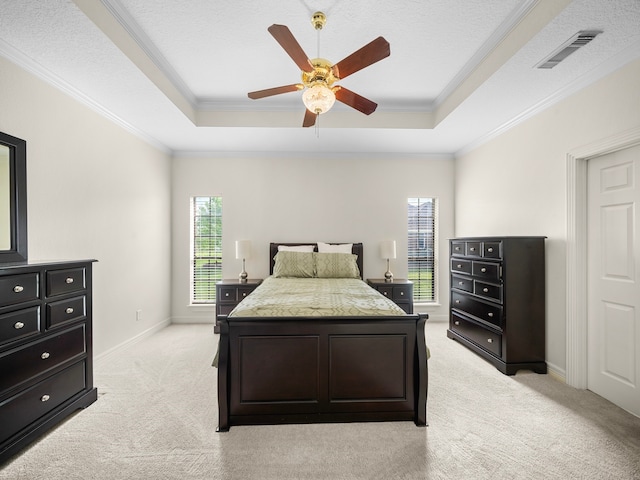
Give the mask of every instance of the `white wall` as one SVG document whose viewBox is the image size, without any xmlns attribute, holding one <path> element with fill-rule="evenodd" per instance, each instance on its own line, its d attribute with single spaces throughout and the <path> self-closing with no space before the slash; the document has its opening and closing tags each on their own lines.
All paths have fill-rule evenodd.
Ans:
<svg viewBox="0 0 640 480">
<path fill-rule="evenodd" d="M 327 158 L 303 154 L 296 156 L 247 157 L 239 155 L 204 158 L 177 157 L 173 163 L 173 299 L 172 304 L 173 320 L 179 322 L 211 322 L 214 315 L 212 308 L 189 306 L 189 201 L 192 196 L 219 195 L 223 196 L 223 277 L 236 278 L 242 267 L 241 261 L 235 259 L 235 240 L 248 239 L 252 241 L 252 258 L 246 262 L 250 278 L 264 278 L 268 273 L 269 261 L 268 256 L 269 242 L 287 241 L 364 242 L 364 278 L 381 278 L 386 270 L 386 262 L 379 258 L 379 242 L 386 239 L 397 240 L 398 259 L 392 261 L 391 270 L 397 278 L 406 278 L 407 198 L 413 196 L 436 196 L 439 201 L 439 243 L 442 263 L 439 278 L 442 306 L 419 309 L 429 313 L 431 319 L 446 320 L 448 300 L 447 240 L 453 233 L 453 159 L 432 159 L 386 155 Z"/>
<path fill-rule="evenodd" d="M 546 246 L 547 340 L 547 360 L 554 371 L 564 377 L 566 366 L 566 252 L 567 230 L 566 206 L 567 184 L 566 172 L 567 154 L 579 147 L 640 126 L 640 61 L 636 61 L 539 114 L 495 139 L 456 160 L 455 202 L 456 206 L 455 236 L 492 235 L 543 235 L 548 237 Z"/>
<path fill-rule="evenodd" d="M 0 57 L 0 130 L 27 141 L 28 248 L 30 260 L 97 259 L 94 269 L 94 349 L 98 356 L 149 330 L 170 321 L 170 157 L 97 113 L 10 62 Z M 142 320 L 136 321 L 136 309 L 143 310 Z"/>
</svg>

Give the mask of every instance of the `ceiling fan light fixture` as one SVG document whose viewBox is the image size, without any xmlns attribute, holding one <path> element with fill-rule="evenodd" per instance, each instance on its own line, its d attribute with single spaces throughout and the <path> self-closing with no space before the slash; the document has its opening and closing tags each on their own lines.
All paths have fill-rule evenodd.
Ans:
<svg viewBox="0 0 640 480">
<path fill-rule="evenodd" d="M 305 90 L 302 96 L 303 102 L 306 108 L 311 112 L 319 115 L 325 113 L 331 109 L 336 100 L 335 94 L 332 89 L 323 83 L 318 83 L 311 86 Z"/>
</svg>

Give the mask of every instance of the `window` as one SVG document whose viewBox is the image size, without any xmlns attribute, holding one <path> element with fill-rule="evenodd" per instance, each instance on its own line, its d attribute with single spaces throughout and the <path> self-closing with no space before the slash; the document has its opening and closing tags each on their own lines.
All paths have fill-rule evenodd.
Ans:
<svg viewBox="0 0 640 480">
<path fill-rule="evenodd" d="M 413 298 L 415 302 L 436 302 L 436 264 L 435 260 L 436 244 L 436 225 L 437 211 L 435 198 L 408 198 L 407 208 L 408 216 L 408 277 L 414 284 L 414 291 Z"/>
<path fill-rule="evenodd" d="M 193 304 L 201 304 L 216 303 L 216 282 L 222 279 L 222 197 L 192 197 L 191 202 L 192 236 L 191 240 L 192 250 L 191 254 L 192 278 L 191 300 Z"/>
</svg>

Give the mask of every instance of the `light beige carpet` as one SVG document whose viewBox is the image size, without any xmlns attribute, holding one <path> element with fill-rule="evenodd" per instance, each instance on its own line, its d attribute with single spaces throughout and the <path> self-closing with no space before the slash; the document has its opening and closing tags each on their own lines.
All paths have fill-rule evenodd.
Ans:
<svg viewBox="0 0 640 480">
<path fill-rule="evenodd" d="M 217 409 L 215 389 L 217 370 L 210 367 L 218 341 L 209 325 L 173 325 L 95 367 L 95 382 L 99 390 L 99 401 L 75 415 L 1 468 L 0 479 L 86 480 L 147 479 L 441 479 L 640 479 L 640 420 L 594 394 L 570 388 L 548 376 L 522 372 L 512 378 L 504 375 L 461 345 L 445 337 L 445 323 L 427 323 L 427 339 L 431 352 L 427 428 L 417 428 L 411 422 L 232 427 L 229 433 L 216 433 Z"/>
</svg>

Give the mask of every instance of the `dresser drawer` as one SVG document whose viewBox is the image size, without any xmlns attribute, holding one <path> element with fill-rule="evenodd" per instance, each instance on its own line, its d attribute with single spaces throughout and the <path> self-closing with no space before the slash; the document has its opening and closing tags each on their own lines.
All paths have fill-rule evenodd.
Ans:
<svg viewBox="0 0 640 480">
<path fill-rule="evenodd" d="M 458 256 L 465 256 L 466 252 L 465 251 L 465 242 L 459 241 L 452 241 L 451 244 L 451 255 Z"/>
<path fill-rule="evenodd" d="M 234 286 L 219 286 L 219 294 L 217 297 L 216 301 L 220 303 L 235 303 L 239 300 L 237 299 L 238 291 L 238 287 Z"/>
<path fill-rule="evenodd" d="M 501 347 L 502 337 L 499 333 L 492 331 L 485 327 L 452 312 L 451 329 L 467 338 L 486 350 L 499 357 L 501 356 L 502 351 Z"/>
<path fill-rule="evenodd" d="M 2 315 L 0 317 L 0 345 L 8 342 L 38 334 L 40 330 L 40 307 L 36 306 Z"/>
<path fill-rule="evenodd" d="M 475 256 L 480 257 L 482 254 L 482 243 L 478 241 L 472 241 L 470 242 L 466 242 L 466 255 L 469 256 Z"/>
<path fill-rule="evenodd" d="M 451 273 L 458 273 L 471 274 L 472 270 L 472 261 L 464 259 L 456 258 L 451 258 Z"/>
<path fill-rule="evenodd" d="M 0 276 L 0 306 L 4 306 L 27 302 L 39 299 L 39 282 L 37 273 L 25 273 L 27 274 Z"/>
<path fill-rule="evenodd" d="M 86 299 L 84 295 L 50 303 L 47 306 L 47 319 L 46 323 L 48 328 L 80 320 L 86 318 Z"/>
<path fill-rule="evenodd" d="M 501 329 L 502 313 L 502 307 L 496 304 L 480 301 L 462 293 L 452 292 L 452 308 L 459 310 L 477 318 L 492 324 Z"/>
<path fill-rule="evenodd" d="M 502 259 L 502 242 L 498 241 L 493 242 L 483 242 L 483 257 L 487 258 Z"/>
<path fill-rule="evenodd" d="M 471 292 L 473 291 L 473 280 L 468 277 L 457 275 L 451 275 L 451 287 L 460 290 Z"/>
<path fill-rule="evenodd" d="M 255 288 L 256 287 L 245 287 L 241 286 L 237 288 L 237 301 L 239 302 L 241 301 L 252 292 Z"/>
<path fill-rule="evenodd" d="M 80 267 L 69 269 L 47 271 L 46 275 L 47 281 L 47 296 L 51 296 L 78 291 L 80 291 L 86 288 L 85 275 L 85 268 Z"/>
<path fill-rule="evenodd" d="M 405 285 L 393 285 L 392 301 L 393 300 L 397 302 L 401 302 L 406 301 L 412 299 L 413 291 L 413 285 L 409 284 Z"/>
<path fill-rule="evenodd" d="M 391 285 L 378 286 L 377 290 L 386 297 L 396 302 L 408 301 L 412 299 L 412 284 L 400 285 L 393 285 L 389 284 Z"/>
<path fill-rule="evenodd" d="M 63 403 L 85 388 L 85 362 L 80 362 L 54 375 L 8 399 L 7 401 L 0 403 L 0 424 L 2 428 L 0 435 L 0 442 L 16 433 L 45 414 Z"/>
<path fill-rule="evenodd" d="M 501 277 L 500 267 L 500 263 L 473 261 L 472 270 L 472 275 L 479 278 L 486 280 L 490 280 L 499 281 Z"/>
<path fill-rule="evenodd" d="M 497 285 L 483 282 L 479 281 L 474 281 L 474 293 L 477 295 L 489 298 L 497 301 L 502 303 L 502 285 Z"/>
<path fill-rule="evenodd" d="M 62 333 L 5 353 L 0 356 L 0 392 L 16 386 L 84 354 L 86 350 L 85 335 L 85 325 L 80 325 Z"/>
<path fill-rule="evenodd" d="M 229 304 L 227 305 L 218 303 L 217 306 L 217 315 L 229 315 L 230 312 L 235 308 L 236 304 Z"/>
</svg>

